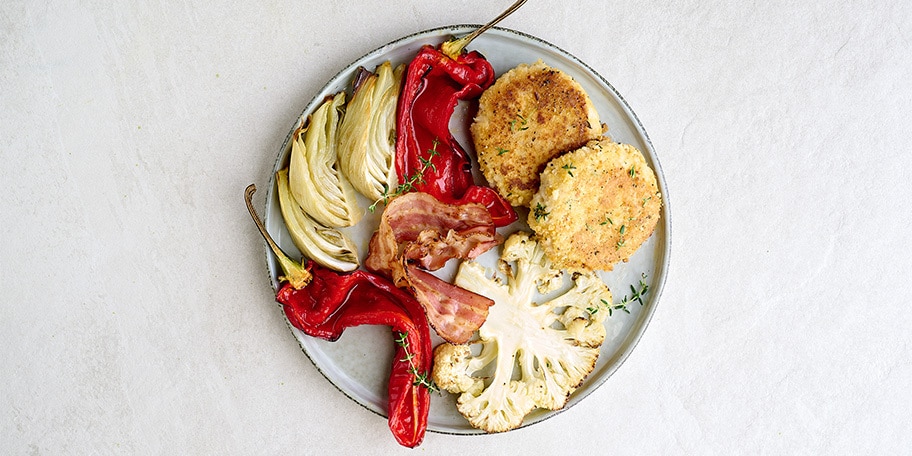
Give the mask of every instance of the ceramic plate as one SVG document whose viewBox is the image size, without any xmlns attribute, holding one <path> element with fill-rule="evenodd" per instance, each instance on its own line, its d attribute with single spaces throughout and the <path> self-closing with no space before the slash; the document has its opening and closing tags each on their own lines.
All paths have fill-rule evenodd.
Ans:
<svg viewBox="0 0 912 456">
<path fill-rule="evenodd" d="M 480 51 L 492 64 L 498 76 L 521 63 L 533 63 L 538 59 L 571 75 L 587 91 L 614 141 L 632 144 L 641 151 L 655 172 L 664 202 L 660 221 L 653 235 L 628 262 L 617 265 L 613 271 L 602 275 L 618 302 L 645 273 L 650 290 L 643 304 L 629 306 L 630 314 L 616 311 L 606 322 L 608 337 L 603 345 L 597 366 L 584 383 L 570 398 L 565 410 L 578 403 L 606 381 L 627 358 L 645 329 L 661 294 L 666 274 L 670 247 L 670 225 L 667 190 L 658 159 L 643 127 L 619 93 L 604 79 L 583 62 L 557 47 L 527 34 L 502 28 L 494 28 L 473 41 L 468 49 Z M 387 381 L 394 347 L 388 327 L 357 327 L 347 329 L 339 340 L 331 343 L 305 335 L 297 329 L 291 328 L 304 352 L 322 374 L 346 396 L 379 415 L 386 417 Z M 399 39 L 374 50 L 352 63 L 332 78 L 313 98 L 295 122 L 276 160 L 274 172 L 287 166 L 290 149 L 291 132 L 298 128 L 325 97 L 348 88 L 353 76 L 360 65 L 371 70 L 388 59 L 395 64 L 408 62 L 423 44 L 438 44 L 452 36 L 467 34 L 479 26 L 473 25 L 458 25 L 429 30 Z M 456 434 L 478 434 L 455 409 L 455 396 L 433 394 L 429 418 L 429 431 Z M 265 226 L 282 249 L 296 259 L 300 255 L 289 237 L 280 213 L 274 179 L 268 187 Z M 345 230 L 358 245 L 362 260 L 366 256 L 368 239 L 377 226 L 380 211 L 367 213 L 359 224 Z M 468 134 L 467 104 L 459 104 L 450 125 L 454 135 L 468 151 L 472 150 Z M 277 278 L 280 269 L 273 254 L 267 248 L 267 263 L 274 287 L 278 286 Z M 524 426 L 539 422 L 559 412 L 536 410 L 525 418 Z M 499 249 L 493 249 L 478 260 L 493 265 L 499 254 Z M 505 235 L 524 227 L 521 222 L 498 230 Z M 438 273 L 445 278 L 451 278 L 456 266 L 451 265 Z M 371 203 L 362 199 L 365 208 Z"/>
</svg>

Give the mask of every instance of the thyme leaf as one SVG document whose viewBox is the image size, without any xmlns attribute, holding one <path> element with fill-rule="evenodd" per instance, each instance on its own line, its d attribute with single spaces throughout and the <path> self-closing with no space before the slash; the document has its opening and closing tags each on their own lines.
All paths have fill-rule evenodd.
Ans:
<svg viewBox="0 0 912 456">
<path fill-rule="evenodd" d="M 516 118 L 510 121 L 510 131 L 513 132 L 518 131 L 516 126 L 519 122 L 519 131 L 527 130 L 529 128 L 527 125 L 527 120 L 518 112 Z"/>
<path fill-rule="evenodd" d="M 537 203 L 535 208 L 533 210 L 533 214 L 534 218 L 538 221 L 546 218 L 550 213 L 545 206 L 544 207 L 541 203 Z"/>
<path fill-rule="evenodd" d="M 621 225 L 619 229 L 620 238 L 619 239 L 616 244 L 616 249 L 621 249 L 619 248 L 624 247 L 625 243 L 624 235 L 626 234 L 626 225 Z"/>
</svg>

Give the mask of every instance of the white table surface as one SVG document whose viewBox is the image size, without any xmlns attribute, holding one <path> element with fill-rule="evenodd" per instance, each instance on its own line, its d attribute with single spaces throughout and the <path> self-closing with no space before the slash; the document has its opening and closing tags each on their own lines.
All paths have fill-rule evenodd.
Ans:
<svg viewBox="0 0 912 456">
<path fill-rule="evenodd" d="M 394 442 L 384 420 L 344 397 L 314 369 L 287 328 L 266 275 L 263 245 L 242 203 L 247 183 L 265 184 L 289 127 L 314 92 L 339 69 L 376 46 L 413 32 L 451 23 L 480 23 L 497 14 L 509 1 L 127 2 L 53 0 L 0 3 L 0 440 L 2 454 L 409 454 Z M 655 316 L 632 356 L 605 385 L 571 410 L 533 426 L 501 435 L 462 437 L 429 433 L 415 454 L 896 454 L 912 449 L 912 243 L 910 237 L 912 186 L 912 5 L 907 0 L 772 2 L 725 1 L 623 2 L 533 0 L 501 25 L 541 37 L 581 58 L 614 85 L 639 116 L 654 143 L 668 182 L 673 224 L 670 274 Z"/>
</svg>

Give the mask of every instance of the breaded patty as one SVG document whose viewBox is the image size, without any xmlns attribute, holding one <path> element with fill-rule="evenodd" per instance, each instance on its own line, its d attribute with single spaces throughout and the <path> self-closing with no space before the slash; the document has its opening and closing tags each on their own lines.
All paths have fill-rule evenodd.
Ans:
<svg viewBox="0 0 912 456">
<path fill-rule="evenodd" d="M 662 202 L 654 172 L 647 164 L 641 152 L 631 145 L 615 143 L 607 139 L 591 142 L 579 149 L 565 154 L 550 161 L 541 175 L 541 187 L 532 199 L 528 223 L 539 238 L 543 249 L 557 267 L 571 271 L 612 270 L 616 263 L 627 260 L 653 232 L 659 219 Z"/>
<path fill-rule="evenodd" d="M 581 86 L 568 75 L 539 61 L 532 65 L 522 64 L 503 75 L 480 96 L 478 112 L 470 128 L 481 170 L 490 185 L 514 206 L 527 206 L 539 186 L 539 175 L 547 162 L 561 153 L 578 148 L 588 141 L 599 137 L 604 131 L 592 102 Z"/>
</svg>

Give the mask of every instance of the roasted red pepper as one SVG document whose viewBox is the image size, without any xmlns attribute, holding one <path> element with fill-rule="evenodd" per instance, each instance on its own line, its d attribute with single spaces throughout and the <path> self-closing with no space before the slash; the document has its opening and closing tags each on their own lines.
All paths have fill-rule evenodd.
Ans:
<svg viewBox="0 0 912 456">
<path fill-rule="evenodd" d="M 307 266 L 313 277 L 309 285 L 299 289 L 286 282 L 278 291 L 276 299 L 281 303 L 291 324 L 308 335 L 333 341 L 339 338 L 345 328 L 360 325 L 389 325 L 397 337 L 404 337 L 397 346 L 389 382 L 389 426 L 397 441 L 406 447 L 414 447 L 420 444 L 425 434 L 430 401 L 429 389 L 417 383 L 416 372 L 429 376 L 433 360 L 429 327 L 422 308 L 409 293 L 394 286 L 388 279 L 360 270 L 349 273 L 338 273 L 309 262 Z"/>
<path fill-rule="evenodd" d="M 397 344 L 389 381 L 388 416 L 389 426 L 395 438 L 403 446 L 414 447 L 422 443 L 426 430 L 430 402 L 429 381 L 433 360 L 430 331 L 423 309 L 411 294 L 398 288 L 387 279 L 362 270 L 346 273 L 335 272 L 308 261 L 302 265 L 290 259 L 271 238 L 252 205 L 252 196 L 257 188 L 252 184 L 245 190 L 245 199 L 248 209 L 260 232 L 275 255 L 284 274 L 280 279 L 282 284 L 275 298 L 282 305 L 290 323 L 308 335 L 334 341 L 340 337 L 345 328 L 361 325 L 384 325 L 392 328 Z"/>
<path fill-rule="evenodd" d="M 480 203 L 486 207 L 494 219 L 495 226 L 506 226 L 516 220 L 517 216 L 511 205 L 490 188 L 474 184 L 469 156 L 450 132 L 449 123 L 458 101 L 477 97 L 495 81 L 495 74 L 492 65 L 477 51 L 462 53 L 454 60 L 433 46 L 424 45 L 409 64 L 398 105 L 397 120 L 396 167 L 400 182 L 412 182 L 413 189 L 431 194 L 441 201 L 450 204 Z M 421 179 L 412 178 L 424 172 Z"/>
</svg>

